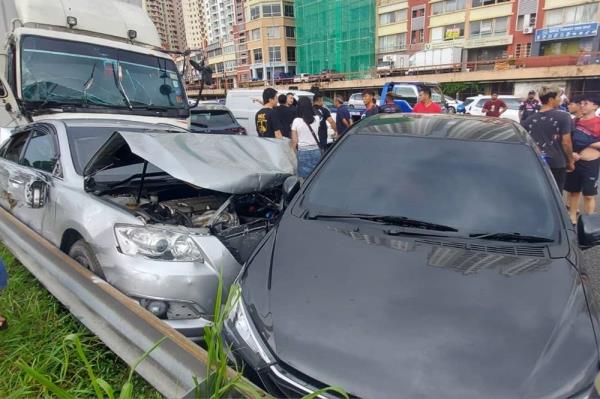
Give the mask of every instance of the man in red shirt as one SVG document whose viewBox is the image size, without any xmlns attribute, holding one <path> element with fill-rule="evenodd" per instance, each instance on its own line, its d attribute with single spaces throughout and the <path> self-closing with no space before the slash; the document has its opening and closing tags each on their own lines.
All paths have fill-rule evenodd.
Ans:
<svg viewBox="0 0 600 399">
<path fill-rule="evenodd" d="M 491 117 L 499 117 L 507 110 L 507 106 L 502 100 L 498 98 L 498 93 L 492 91 L 491 100 L 487 101 L 484 105 L 482 112 L 484 112 L 486 116 Z"/>
<path fill-rule="evenodd" d="M 419 92 L 419 101 L 413 109 L 413 112 L 418 113 L 441 113 L 442 111 L 440 105 L 432 101 L 431 96 L 431 89 L 427 87 L 422 87 Z"/>
</svg>

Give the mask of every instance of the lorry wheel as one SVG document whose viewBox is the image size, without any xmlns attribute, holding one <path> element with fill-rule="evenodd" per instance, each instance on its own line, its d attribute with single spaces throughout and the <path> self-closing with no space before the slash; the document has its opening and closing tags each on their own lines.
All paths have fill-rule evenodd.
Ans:
<svg viewBox="0 0 600 399">
<path fill-rule="evenodd" d="M 102 279 L 106 280 L 105 276 L 99 263 L 94 254 L 92 249 L 88 243 L 83 240 L 79 240 L 71 246 L 69 252 L 69 256 L 75 260 L 87 269 Z"/>
</svg>

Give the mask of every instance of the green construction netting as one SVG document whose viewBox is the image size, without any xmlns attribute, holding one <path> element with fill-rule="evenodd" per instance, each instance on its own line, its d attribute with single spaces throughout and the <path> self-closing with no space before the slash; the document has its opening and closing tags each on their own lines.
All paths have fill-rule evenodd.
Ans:
<svg viewBox="0 0 600 399">
<path fill-rule="evenodd" d="M 333 69 L 339 72 L 366 72 L 375 65 L 375 32 L 376 28 L 375 17 L 375 0 L 296 0 L 295 5 L 298 73 L 318 73 L 324 69 Z"/>
</svg>

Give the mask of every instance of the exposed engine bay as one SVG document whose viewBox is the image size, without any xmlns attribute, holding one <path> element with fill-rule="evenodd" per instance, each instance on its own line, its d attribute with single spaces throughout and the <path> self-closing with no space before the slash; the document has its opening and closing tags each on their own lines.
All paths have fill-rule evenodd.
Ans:
<svg viewBox="0 0 600 399">
<path fill-rule="evenodd" d="M 213 191 L 197 189 L 184 185 L 176 187 L 164 187 L 153 190 L 149 184 L 141 195 L 125 189 L 117 193 L 103 194 L 104 198 L 125 208 L 148 224 L 165 224 L 183 226 L 191 228 L 205 228 L 223 242 L 239 263 L 244 263 L 259 242 L 271 228 L 282 212 L 281 189 L 274 189 L 259 193 L 229 195 Z"/>
</svg>

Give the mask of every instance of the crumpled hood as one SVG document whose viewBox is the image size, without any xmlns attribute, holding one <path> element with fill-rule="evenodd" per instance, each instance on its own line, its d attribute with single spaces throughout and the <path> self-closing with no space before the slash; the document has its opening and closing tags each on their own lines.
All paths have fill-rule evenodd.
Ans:
<svg viewBox="0 0 600 399">
<path fill-rule="evenodd" d="M 249 266 L 242 284 L 244 300 L 253 311 L 252 316 L 281 363 L 327 385 L 341 386 L 354 395 L 366 398 L 565 398 L 590 385 L 598 369 L 597 349 L 587 306 L 578 274 L 564 259 L 510 255 L 450 246 L 418 239 L 385 236 L 376 232 L 356 232 L 352 224 L 328 221 L 302 220 L 286 215 L 278 227 L 272 259 L 272 270 L 260 252 Z M 270 255 L 273 246 L 261 249 Z M 503 246 L 496 242 L 485 242 L 490 246 Z"/>
<path fill-rule="evenodd" d="M 173 177 L 199 187 L 231 194 L 237 194 L 261 191 L 281 184 L 285 178 L 295 173 L 296 159 L 288 140 L 280 140 L 241 136 L 207 135 L 189 133 L 137 132 L 118 131 L 113 134 L 91 159 L 84 170 L 84 177 L 103 169 L 119 167 L 137 163 L 145 160 L 161 169 Z"/>
</svg>

